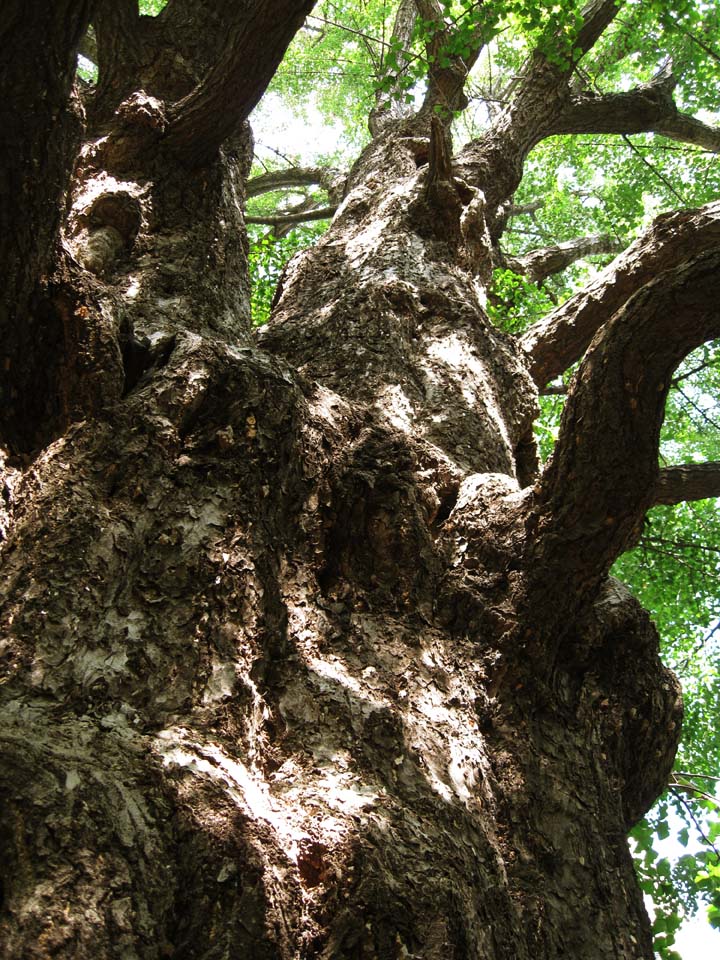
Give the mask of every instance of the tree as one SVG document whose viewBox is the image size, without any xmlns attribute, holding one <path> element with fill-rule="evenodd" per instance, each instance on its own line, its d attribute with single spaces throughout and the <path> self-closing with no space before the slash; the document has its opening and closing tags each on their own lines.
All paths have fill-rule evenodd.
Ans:
<svg viewBox="0 0 720 960">
<path fill-rule="evenodd" d="M 654 624 L 609 567 L 638 537 L 650 506 L 719 494 L 717 463 L 659 469 L 658 444 L 666 397 L 678 364 L 720 331 L 714 283 L 720 261 L 718 202 L 665 214 L 586 288 L 514 337 L 489 321 L 487 296 L 494 270 L 542 271 L 540 256 L 502 248 L 530 152 L 552 136 L 648 132 L 717 152 L 719 131 L 677 108 L 667 67 L 631 91 L 598 92 L 583 66 L 622 59 L 615 2 L 561 3 L 546 14 L 528 4 L 399 4 L 370 120 L 371 140 L 329 202 L 340 202 L 327 233 L 285 268 L 270 323 L 252 332 L 243 204 L 253 148 L 247 119 L 313 4 L 288 0 L 172 0 L 155 16 L 139 13 L 135 0 L 47 4 L 11 2 L 2 29 L 6 99 L 2 238 L 3 654 L 1 745 L 2 944 L 7 958 L 434 957 L 652 957 L 652 937 L 625 837 L 668 783 L 680 731 L 680 685 L 660 661 Z M 450 122 L 466 105 L 466 77 L 509 15 L 523 25 L 529 52 L 484 131 L 454 154 Z M 577 362 L 552 459 L 541 470 L 532 433 L 540 390 Z M 99 74 L 92 90 L 74 86 L 76 51 L 92 41 Z M 422 102 L 402 78 L 411 59 L 426 75 Z"/>
</svg>

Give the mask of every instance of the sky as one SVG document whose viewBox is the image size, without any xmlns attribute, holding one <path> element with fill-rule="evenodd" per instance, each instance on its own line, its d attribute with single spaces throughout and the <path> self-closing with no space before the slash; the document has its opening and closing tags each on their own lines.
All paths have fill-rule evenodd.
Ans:
<svg viewBox="0 0 720 960">
<path fill-rule="evenodd" d="M 683 924 L 677 936 L 674 948 L 684 960 L 717 960 L 720 956 L 720 931 L 712 929 L 709 925 L 703 909 L 695 917 Z"/>
</svg>

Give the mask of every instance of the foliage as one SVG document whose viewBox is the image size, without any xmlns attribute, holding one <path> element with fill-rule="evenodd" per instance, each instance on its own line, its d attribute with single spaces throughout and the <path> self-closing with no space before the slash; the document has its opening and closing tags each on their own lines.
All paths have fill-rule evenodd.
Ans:
<svg viewBox="0 0 720 960">
<path fill-rule="evenodd" d="M 257 326 L 267 322 L 275 293 L 283 271 L 290 258 L 296 253 L 312 245 L 327 227 L 322 221 L 312 224 L 300 226 L 284 237 L 278 237 L 264 227 L 249 226 L 248 231 L 250 244 L 249 251 L 250 276 L 252 287 L 251 302 L 253 323 Z"/>
<path fill-rule="evenodd" d="M 554 301 L 541 286 L 528 282 L 524 277 L 510 270 L 501 269 L 494 271 L 492 291 L 488 306 L 488 313 L 492 321 L 507 333 L 520 333 L 554 307 Z"/>
<path fill-rule="evenodd" d="M 316 107 L 323 115 L 340 118 L 347 154 L 356 153 L 368 139 L 367 119 L 374 100 L 375 87 L 382 77 L 391 34 L 394 5 L 384 0 L 363 0 L 359 3 L 342 0 L 322 0 L 315 7 L 305 26 L 296 36 L 269 89 L 269 94 L 279 95 L 286 104 L 303 117 L 310 107 Z"/>
<path fill-rule="evenodd" d="M 168 0 L 139 0 L 139 10 L 142 15 L 153 16 L 157 16 L 167 4 Z"/>
</svg>

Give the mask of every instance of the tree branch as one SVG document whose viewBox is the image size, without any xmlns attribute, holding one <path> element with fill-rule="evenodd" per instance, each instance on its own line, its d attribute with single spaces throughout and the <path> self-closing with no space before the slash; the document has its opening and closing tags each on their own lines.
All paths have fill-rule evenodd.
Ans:
<svg viewBox="0 0 720 960">
<path fill-rule="evenodd" d="M 720 462 L 695 463 L 669 467 L 661 470 L 653 493 L 653 504 L 675 505 L 681 502 L 720 497 Z"/>
<path fill-rule="evenodd" d="M 251 9 L 232 0 L 223 0 L 227 41 L 217 61 L 200 84 L 187 96 L 169 110 L 170 123 L 165 139 L 166 146 L 187 166 L 200 165 L 212 158 L 222 143 L 238 129 L 260 99 L 292 39 L 316 0 L 256 0 Z"/>
<path fill-rule="evenodd" d="M 446 25 L 443 9 L 437 0 L 416 0 L 417 8 L 424 21 L 436 24 L 436 30 L 425 46 L 429 65 L 427 90 L 419 116 L 426 117 L 434 113 L 437 107 L 443 107 L 442 120 L 448 128 L 454 111 L 466 108 L 468 102 L 463 90 L 470 72 L 485 44 L 482 31 L 479 26 L 474 29 L 466 42 L 467 52 L 463 55 L 447 53 L 447 48 L 452 39 L 452 28 Z M 444 61 L 447 65 L 441 66 Z"/>
<path fill-rule="evenodd" d="M 574 46 L 585 54 L 591 50 L 617 15 L 622 4 L 616 0 L 591 0 L 582 11 L 583 23 Z"/>
<path fill-rule="evenodd" d="M 525 159 L 532 147 L 553 133 L 570 97 L 569 84 L 575 65 L 569 62 L 564 68 L 550 62 L 542 53 L 536 52 L 530 59 L 521 79 L 514 81 L 515 96 L 487 132 L 467 146 L 458 157 L 457 172 L 468 184 L 484 183 L 486 204 L 491 212 L 507 202 L 516 190 L 522 178 Z M 595 0 L 584 9 L 584 21 L 573 44 L 574 49 L 587 54 L 616 15 L 619 8 L 614 0 Z M 500 236 L 501 225 L 490 224 L 491 234 L 495 240 Z"/>
<path fill-rule="evenodd" d="M 370 131 L 373 137 L 378 136 L 389 122 L 393 121 L 404 115 L 406 111 L 401 100 L 403 90 L 398 82 L 399 75 L 392 86 L 387 90 L 376 89 L 375 104 L 370 113 L 368 123 Z M 392 40 L 402 51 L 409 49 L 417 16 L 417 9 L 416 0 L 401 0 L 395 18 L 392 35 Z M 384 74 L 377 79 L 382 80 L 391 76 L 391 72 L 384 66 Z"/>
<path fill-rule="evenodd" d="M 129 78 L 137 75 L 140 65 L 138 57 L 138 36 L 139 14 L 137 0 L 103 0 L 98 5 L 93 21 L 96 43 L 96 61 L 98 68 L 97 88 L 92 103 L 92 113 L 95 118 L 111 115 L 119 103 L 130 91 Z"/>
<path fill-rule="evenodd" d="M 530 215 L 543 208 L 546 202 L 542 198 L 522 204 L 510 204 L 508 211 L 508 217 L 511 217 L 523 215 Z"/>
<path fill-rule="evenodd" d="M 600 326 L 637 291 L 661 272 L 684 262 L 720 242 L 720 200 L 695 210 L 674 212 L 658 217 L 649 229 L 582 291 L 527 330 L 519 341 L 528 356 L 533 379 L 541 387 L 563 372 L 582 356 Z"/>
<path fill-rule="evenodd" d="M 615 253 L 623 248 L 623 244 L 613 237 L 607 236 L 589 236 L 575 239 L 559 244 L 533 250 L 520 257 L 511 257 L 503 255 L 503 260 L 506 267 L 536 283 L 540 282 L 549 276 L 559 273 L 578 260 L 591 255 Z"/>
<path fill-rule="evenodd" d="M 658 483 L 657 455 L 665 402 L 674 369 L 691 350 L 720 334 L 720 311 L 717 294 L 717 273 L 720 268 L 720 243 L 713 250 L 660 275 L 634 295 L 601 330 L 588 351 L 574 379 L 564 411 L 556 450 L 538 487 L 533 522 L 537 534 L 530 569 L 538 569 L 536 590 L 546 590 L 549 577 L 563 593 L 582 597 L 592 593 L 618 555 L 630 544 L 647 509 L 653 504 Z"/>
<path fill-rule="evenodd" d="M 337 209 L 337 206 L 332 206 L 305 210 L 300 212 L 283 214 L 279 214 L 272 216 L 245 216 L 245 222 L 251 224 L 260 224 L 274 226 L 281 226 L 331 218 Z"/>
<path fill-rule="evenodd" d="M 552 128 L 547 135 L 560 134 L 599 133 L 629 134 L 647 132 L 653 132 L 671 139 L 692 144 L 713 152 L 720 152 L 720 128 L 711 127 L 688 115 L 679 112 L 671 94 L 676 84 L 675 78 L 665 76 L 627 92 L 601 95 L 586 92 L 572 97 L 563 108 Z"/>
<path fill-rule="evenodd" d="M 330 193 L 338 192 L 338 182 L 346 176 L 335 168 L 311 167 L 292 167 L 286 169 L 273 171 L 251 178 L 246 185 L 246 193 L 249 198 L 282 189 L 318 184 Z"/>
</svg>

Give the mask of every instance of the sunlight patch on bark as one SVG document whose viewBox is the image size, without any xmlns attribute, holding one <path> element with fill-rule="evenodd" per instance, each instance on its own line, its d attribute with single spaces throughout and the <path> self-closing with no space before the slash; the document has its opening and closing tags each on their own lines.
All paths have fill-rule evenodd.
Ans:
<svg viewBox="0 0 720 960">
<path fill-rule="evenodd" d="M 507 429 L 501 408 L 491 387 L 492 377 L 486 365 L 468 343 L 458 334 L 452 333 L 442 338 L 431 341 L 427 349 L 427 355 L 431 360 L 440 361 L 445 367 L 448 373 L 448 378 L 454 379 L 458 384 L 464 399 L 470 409 L 482 406 L 495 426 L 507 449 L 512 449 L 513 443 Z M 431 371 L 425 366 L 429 376 Z"/>
<path fill-rule="evenodd" d="M 377 403 L 377 407 L 382 410 L 389 421 L 392 425 L 406 433 L 410 433 L 413 427 L 414 413 L 411 403 L 400 385 L 389 385 L 380 392 Z"/>
<path fill-rule="evenodd" d="M 293 860 L 298 856 L 298 841 L 307 837 L 307 832 L 294 828 L 285 813 L 279 811 L 264 782 L 256 779 L 243 763 L 226 755 L 216 744 L 194 742 L 187 736 L 187 732 L 180 729 L 168 729 L 160 732 L 155 742 L 166 766 L 175 766 L 184 768 L 196 775 L 203 775 L 221 783 L 226 794 L 251 817 L 264 820 L 273 827 L 286 852 Z"/>
</svg>

